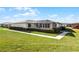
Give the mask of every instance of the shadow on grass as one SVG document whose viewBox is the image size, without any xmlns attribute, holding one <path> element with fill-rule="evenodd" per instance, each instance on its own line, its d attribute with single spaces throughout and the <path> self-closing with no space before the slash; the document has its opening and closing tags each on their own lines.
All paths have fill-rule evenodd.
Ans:
<svg viewBox="0 0 79 59">
<path fill-rule="evenodd" d="M 32 33 L 33 31 L 46 33 L 53 34 L 57 34 L 57 35 L 61 33 L 62 32 L 58 31 L 57 32 L 54 30 L 46 30 L 34 29 L 31 28 L 29 29 L 18 27 L 10 27 L 10 29 L 21 31 L 25 32 Z M 75 31 L 69 28 L 64 29 L 66 30 L 60 30 L 62 31 L 66 31 L 71 32 L 66 35 L 66 36 L 70 36 L 74 37 L 76 36 L 72 33 L 77 33 Z M 57 28 L 57 30 L 58 30 L 58 29 Z"/>
<path fill-rule="evenodd" d="M 45 30 L 37 29 L 29 28 L 29 29 L 18 27 L 10 27 L 10 29 L 21 31 L 31 33 L 34 31 L 39 32 L 47 33 L 51 34 L 49 33 L 54 34 L 60 34 L 62 32 L 58 31 L 57 32 L 53 30 Z"/>
<path fill-rule="evenodd" d="M 75 31 L 69 28 L 66 28 L 66 31 L 71 32 L 69 33 L 65 36 L 70 36 L 75 37 L 74 33 L 77 33 Z"/>
<path fill-rule="evenodd" d="M 65 36 L 70 36 L 75 37 L 75 35 L 71 32 L 72 33 L 69 33 Z"/>
</svg>

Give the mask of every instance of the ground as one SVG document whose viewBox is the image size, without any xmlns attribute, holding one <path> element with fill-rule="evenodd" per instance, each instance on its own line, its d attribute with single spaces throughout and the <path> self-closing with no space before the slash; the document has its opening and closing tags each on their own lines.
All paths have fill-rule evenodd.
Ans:
<svg viewBox="0 0 79 59">
<path fill-rule="evenodd" d="M 33 31 L 31 33 L 38 34 L 45 35 L 52 36 L 56 36 L 61 33 L 49 33 L 41 32 Z"/>
<path fill-rule="evenodd" d="M 77 29 L 73 29 L 73 32 L 71 34 L 67 34 L 65 37 L 60 40 L 46 38 L 35 36 L 25 34 L 21 33 L 13 32 L 5 30 L 2 29 L 4 28 L 0 28 L 0 51 L 9 51 L 7 52 L 13 51 L 28 52 L 48 52 L 53 51 L 51 52 L 56 51 L 60 51 L 58 52 L 63 51 L 79 51 L 79 30 Z"/>
</svg>

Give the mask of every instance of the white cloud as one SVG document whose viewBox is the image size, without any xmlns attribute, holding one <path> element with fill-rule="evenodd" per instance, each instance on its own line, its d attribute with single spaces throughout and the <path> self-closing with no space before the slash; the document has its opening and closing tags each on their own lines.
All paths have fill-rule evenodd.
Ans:
<svg viewBox="0 0 79 59">
<path fill-rule="evenodd" d="M 32 10 L 28 10 L 31 12 L 27 12 L 19 15 L 28 16 L 36 16 L 37 14 L 37 12 Z"/>
<path fill-rule="evenodd" d="M 58 16 L 57 14 L 51 14 L 53 15 L 48 15 L 49 18 L 54 18 Z"/>
<path fill-rule="evenodd" d="M 33 18 L 32 16 L 36 16 L 35 17 L 40 13 L 37 9 L 30 8 L 26 8 L 22 7 L 24 8 L 17 8 L 17 10 L 22 11 L 23 11 L 24 9 L 25 13 L 24 12 L 20 12 L 15 14 L 12 16 L 8 16 L 2 17 L 0 21 L 3 22 L 10 22 L 23 21 L 24 20 L 31 19 L 31 16 Z M 9 10 L 11 11 L 13 9 L 10 8 Z M 24 16 L 24 17 L 23 18 L 23 16 Z M 29 18 L 29 17 L 30 17 L 30 18 Z"/>
<path fill-rule="evenodd" d="M 10 18 L 10 16 L 4 16 L 6 17 L 2 17 L 0 20 L 1 22 L 0 23 L 7 22 L 9 22 Z"/>
<path fill-rule="evenodd" d="M 28 7 L 16 7 L 13 9 L 20 11 L 26 11 L 32 9 Z"/>
<path fill-rule="evenodd" d="M 58 21 L 59 19 L 59 15 L 55 14 L 51 14 L 53 15 L 48 15 L 48 19 L 55 21 Z"/>
<path fill-rule="evenodd" d="M 20 10 L 20 11 L 24 9 L 21 7 L 17 7 L 13 9 Z"/>
<path fill-rule="evenodd" d="M 26 16 L 32 16 L 33 15 L 34 17 L 35 13 L 33 12 L 34 13 L 27 12 L 19 15 Z"/>
<path fill-rule="evenodd" d="M 31 10 L 33 8 L 25 7 L 23 9 L 24 11 Z"/>
<path fill-rule="evenodd" d="M 58 22 L 64 22 L 68 23 L 79 22 L 79 16 L 73 14 L 65 15 L 66 16 L 55 14 L 51 14 L 53 15 L 48 15 L 48 19 Z"/>
<path fill-rule="evenodd" d="M 12 17 L 18 17 L 20 15 L 18 14 L 19 15 L 15 15 Z"/>
<path fill-rule="evenodd" d="M 23 11 L 21 10 L 25 11 L 25 13 L 21 13 L 14 15 L 14 17 L 23 16 L 35 16 L 39 14 L 40 13 L 37 9 L 27 8 L 21 7 L 17 7 L 19 8 L 14 8 L 21 11 Z"/>
<path fill-rule="evenodd" d="M 79 21 L 76 20 L 79 20 L 78 16 L 79 18 L 79 16 L 72 14 L 69 15 L 65 17 L 64 18 L 65 22 L 74 23 L 75 22 L 79 22 Z"/>
<path fill-rule="evenodd" d="M 9 22 L 17 22 L 22 21 L 27 19 L 21 18 L 16 18 L 8 16 L 3 17 L 0 21 L 0 23 Z"/>
</svg>

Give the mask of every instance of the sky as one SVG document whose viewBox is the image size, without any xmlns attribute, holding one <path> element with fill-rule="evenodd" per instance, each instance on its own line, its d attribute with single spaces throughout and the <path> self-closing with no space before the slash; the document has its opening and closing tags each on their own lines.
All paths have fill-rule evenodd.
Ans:
<svg viewBox="0 0 79 59">
<path fill-rule="evenodd" d="M 28 20 L 51 20 L 56 22 L 69 23 L 76 23 L 77 22 L 78 24 L 79 20 L 79 7 L 0 7 L 0 23 L 7 22 L 18 22 Z"/>
</svg>

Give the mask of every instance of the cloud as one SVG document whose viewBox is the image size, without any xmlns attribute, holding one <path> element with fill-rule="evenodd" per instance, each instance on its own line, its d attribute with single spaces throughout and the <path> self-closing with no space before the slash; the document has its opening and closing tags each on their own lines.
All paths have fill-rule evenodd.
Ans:
<svg viewBox="0 0 79 59">
<path fill-rule="evenodd" d="M 37 12 L 35 10 L 29 9 L 29 12 L 26 11 L 26 12 L 19 15 L 28 16 L 36 16 L 37 14 Z"/>
<path fill-rule="evenodd" d="M 14 17 L 18 17 L 20 15 L 18 14 L 14 15 L 12 16 Z"/>
<path fill-rule="evenodd" d="M 59 15 L 57 14 L 51 14 L 53 15 L 48 15 L 48 19 L 55 21 L 58 21 L 59 19 Z"/>
<path fill-rule="evenodd" d="M 8 21 L 12 18 L 9 16 L 4 16 L 6 17 L 2 17 L 0 20 L 0 23 L 6 22 L 10 22 Z"/>
<path fill-rule="evenodd" d="M 25 11 L 32 8 L 27 7 L 16 7 L 13 9 L 20 11 Z"/>
<path fill-rule="evenodd" d="M 74 23 L 75 22 L 79 22 L 79 16 L 72 14 L 69 15 L 65 17 L 64 18 L 65 22 Z"/>
<path fill-rule="evenodd" d="M 58 22 L 63 22 L 68 23 L 79 22 L 79 16 L 78 16 L 74 14 L 64 15 L 66 16 L 55 14 L 51 14 L 53 15 L 48 15 L 48 19 Z"/>
<path fill-rule="evenodd" d="M 0 21 L 0 23 L 9 22 L 17 22 L 22 21 L 27 19 L 23 18 L 15 18 L 10 16 L 7 16 L 3 17 Z"/>
<path fill-rule="evenodd" d="M 26 11 L 23 13 L 19 13 L 15 15 L 14 16 L 14 17 L 23 16 L 35 16 L 39 14 L 40 12 L 36 9 L 30 8 L 18 7 L 14 9 L 21 11 Z"/>
<path fill-rule="evenodd" d="M 5 12 L 3 16 L 1 16 L 0 20 L 1 22 L 16 22 L 16 21 L 23 21 L 23 20 L 32 19 L 35 17 L 36 18 L 38 16 L 38 14 L 40 14 L 39 10 L 37 10 L 36 8 L 29 8 L 29 7 L 26 8 L 26 7 L 16 7 L 16 8 L 15 7 L 12 7 L 12 8 L 7 8 L 7 11 L 6 11 L 6 8 L 0 8 L 0 11 L 6 11 L 6 12 L 10 12 L 11 13 L 11 15 L 5 15 Z M 11 13 L 11 12 L 13 12 Z M 1 14 L 2 14 L 2 13 Z M 13 14 L 12 14 L 13 13 Z"/>
<path fill-rule="evenodd" d="M 48 15 L 49 18 L 54 18 L 58 16 L 57 14 L 51 14 L 53 15 Z"/>
<path fill-rule="evenodd" d="M 21 7 L 17 7 L 13 8 L 20 11 L 24 9 Z"/>
</svg>

